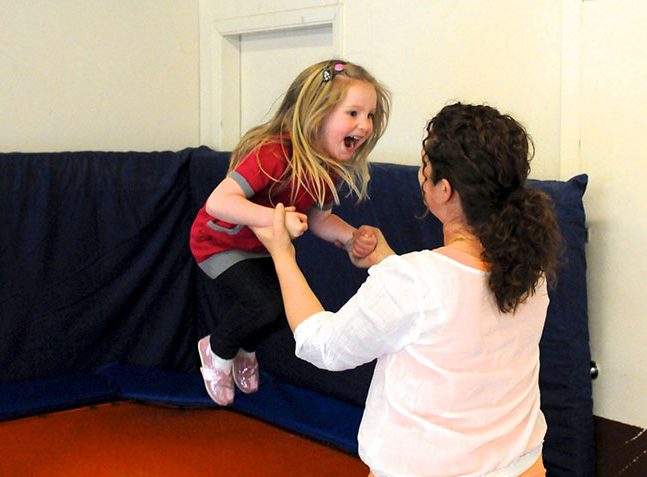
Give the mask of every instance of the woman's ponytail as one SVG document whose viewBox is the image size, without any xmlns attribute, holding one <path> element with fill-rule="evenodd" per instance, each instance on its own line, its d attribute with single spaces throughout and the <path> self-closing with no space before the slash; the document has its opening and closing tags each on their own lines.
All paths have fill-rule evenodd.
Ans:
<svg viewBox="0 0 647 477">
<path fill-rule="evenodd" d="M 534 293 L 541 279 L 547 279 L 549 284 L 555 283 L 561 239 L 555 213 L 549 197 L 544 193 L 536 189 L 521 187 L 512 193 L 506 200 L 498 213 L 494 213 L 486 220 L 474 227 L 475 232 L 484 246 L 483 260 L 490 264 L 489 286 L 494 294 L 499 309 L 503 312 L 510 312 L 515 310 L 519 304 Z"/>
</svg>

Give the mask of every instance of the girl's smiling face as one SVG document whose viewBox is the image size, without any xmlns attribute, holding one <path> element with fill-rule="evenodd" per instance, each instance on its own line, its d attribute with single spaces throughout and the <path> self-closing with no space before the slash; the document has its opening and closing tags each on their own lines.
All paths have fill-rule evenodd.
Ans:
<svg viewBox="0 0 647 477">
<path fill-rule="evenodd" d="M 345 97 L 324 119 L 320 135 L 321 144 L 326 153 L 332 158 L 342 162 L 350 160 L 353 154 L 371 135 L 373 128 L 373 118 L 377 105 L 377 94 L 373 85 L 365 81 L 339 78 L 335 80 L 343 80 L 351 82 Z"/>
</svg>

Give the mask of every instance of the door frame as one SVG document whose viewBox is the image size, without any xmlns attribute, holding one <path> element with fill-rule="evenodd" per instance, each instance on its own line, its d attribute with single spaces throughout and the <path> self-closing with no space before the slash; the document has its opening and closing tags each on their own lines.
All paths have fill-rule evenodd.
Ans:
<svg viewBox="0 0 647 477">
<path fill-rule="evenodd" d="M 299 29 L 324 25 L 330 25 L 332 29 L 333 53 L 337 56 L 342 56 L 342 5 L 325 6 L 269 13 L 242 17 L 220 18 L 213 1 L 201 0 L 200 11 L 200 143 L 216 150 L 224 151 L 231 150 L 237 143 L 240 137 L 241 108 L 240 89 L 241 80 L 240 75 L 240 39 L 243 34 Z"/>
</svg>

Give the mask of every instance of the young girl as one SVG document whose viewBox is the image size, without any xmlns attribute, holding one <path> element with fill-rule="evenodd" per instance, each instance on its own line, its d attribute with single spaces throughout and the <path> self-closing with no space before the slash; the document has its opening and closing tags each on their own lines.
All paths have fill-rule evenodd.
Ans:
<svg viewBox="0 0 647 477">
<path fill-rule="evenodd" d="M 233 297 L 234 306 L 221 312 L 214 303 L 211 312 L 219 315 L 211 334 L 198 341 L 198 350 L 202 364 L 201 371 L 207 391 L 214 401 L 223 406 L 232 403 L 234 396 L 234 383 L 245 394 L 258 390 L 258 365 L 255 354 L 257 343 L 282 322 L 283 308 L 280 289 L 271 258 L 250 228 L 272 224 L 275 204 L 287 204 L 285 221 L 291 239 L 298 237 L 308 229 L 317 236 L 347 250 L 352 260 L 368 255 L 376 246 L 376 237 L 370 233 L 359 234 L 356 229 L 331 212 L 332 204 L 339 202 L 338 187 L 343 184 L 362 201 L 367 195 L 368 172 L 367 157 L 386 128 L 390 104 L 389 92 L 361 66 L 338 60 L 329 60 L 312 65 L 299 74 L 289 88 L 277 112 L 271 120 L 247 132 L 232 153 L 228 175 L 214 190 L 198 213 L 191 230 L 190 246 L 198 265 L 208 278 L 208 295 L 223 291 Z"/>
<path fill-rule="evenodd" d="M 547 282 L 554 278 L 562 242 L 555 213 L 546 195 L 525 185 L 529 171 L 529 139 L 521 124 L 489 106 L 456 104 L 446 106 L 428 124 L 418 177 L 424 206 L 443 223 L 444 247 L 396 256 L 378 230 L 376 250 L 356 264 L 370 267 L 369 278 L 337 313 L 325 312 L 297 266 L 294 249 L 285 230 L 283 206 L 277 205 L 273 226 L 255 229 L 273 257 L 283 294 L 287 319 L 294 333 L 297 356 L 323 369 L 346 370 L 377 359 L 358 436 L 359 453 L 374 477 L 450 477 L 533 477 L 546 476 L 541 455 L 546 423 L 540 407 L 539 376 L 539 345 L 548 305 Z"/>
</svg>

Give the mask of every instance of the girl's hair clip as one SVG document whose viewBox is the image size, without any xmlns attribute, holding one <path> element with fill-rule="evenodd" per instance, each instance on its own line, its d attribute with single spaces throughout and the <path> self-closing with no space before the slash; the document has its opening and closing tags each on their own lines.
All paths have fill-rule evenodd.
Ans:
<svg viewBox="0 0 647 477">
<path fill-rule="evenodd" d="M 337 63 L 331 68 L 330 66 L 326 66 L 322 72 L 323 82 L 326 83 L 330 81 L 336 74 L 341 73 L 344 69 L 345 64 L 341 63 Z"/>
</svg>

